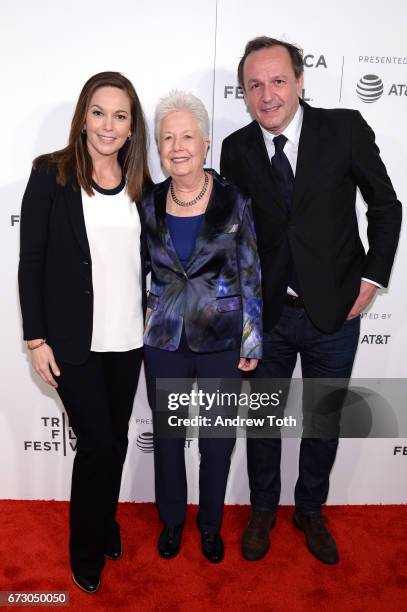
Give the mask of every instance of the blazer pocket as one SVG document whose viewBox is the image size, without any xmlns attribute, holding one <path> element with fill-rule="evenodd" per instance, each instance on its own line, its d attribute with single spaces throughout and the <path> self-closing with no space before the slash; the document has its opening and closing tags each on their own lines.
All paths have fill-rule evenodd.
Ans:
<svg viewBox="0 0 407 612">
<path fill-rule="evenodd" d="M 232 296 L 234 297 L 218 298 L 217 301 L 217 308 L 218 312 L 226 312 L 238 310 L 241 310 L 242 304 L 241 296 Z"/>
<path fill-rule="evenodd" d="M 149 308 L 152 310 L 157 310 L 159 303 L 159 297 L 153 294 L 149 293 L 147 297 L 147 308 Z"/>
</svg>

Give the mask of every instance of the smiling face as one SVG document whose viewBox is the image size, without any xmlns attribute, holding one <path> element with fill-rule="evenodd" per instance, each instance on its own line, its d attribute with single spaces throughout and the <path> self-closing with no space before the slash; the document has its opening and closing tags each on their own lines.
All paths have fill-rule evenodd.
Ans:
<svg viewBox="0 0 407 612">
<path fill-rule="evenodd" d="M 85 125 L 87 136 L 87 144 L 88 150 L 92 158 L 96 156 L 107 156 L 116 155 L 125 142 L 131 131 L 131 105 L 129 97 L 126 92 L 116 87 L 107 86 L 98 88 L 91 98 L 87 112 Z"/>
<path fill-rule="evenodd" d="M 201 175 L 209 144 L 209 140 L 204 137 L 194 116 L 189 110 L 176 110 L 168 113 L 161 121 L 159 137 L 159 149 L 161 162 L 167 173 L 173 177 L 187 177 L 192 180 Z"/>
<path fill-rule="evenodd" d="M 298 79 L 295 75 L 290 56 L 288 52 L 284 47 L 278 45 L 252 52 L 245 60 L 243 74 L 246 103 L 251 114 L 264 128 L 274 134 L 280 134 L 289 124 L 293 118 L 298 108 L 299 100 L 303 87 L 303 74 Z"/>
</svg>

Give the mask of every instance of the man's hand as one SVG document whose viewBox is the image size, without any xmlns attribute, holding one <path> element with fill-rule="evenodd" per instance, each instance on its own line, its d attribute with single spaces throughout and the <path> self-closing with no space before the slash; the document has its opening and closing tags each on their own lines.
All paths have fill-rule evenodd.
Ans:
<svg viewBox="0 0 407 612">
<path fill-rule="evenodd" d="M 378 287 L 368 281 L 362 280 L 359 294 L 348 315 L 347 320 L 353 319 L 359 315 L 363 311 L 364 311 L 371 302 L 375 296 L 377 291 Z"/>
</svg>

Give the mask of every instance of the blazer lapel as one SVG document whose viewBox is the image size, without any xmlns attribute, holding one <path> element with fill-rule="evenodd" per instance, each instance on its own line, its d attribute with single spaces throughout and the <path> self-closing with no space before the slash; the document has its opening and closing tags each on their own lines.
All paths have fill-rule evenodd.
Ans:
<svg viewBox="0 0 407 612">
<path fill-rule="evenodd" d="M 171 237 L 166 220 L 166 200 L 168 191 L 170 184 L 170 178 L 168 178 L 158 187 L 154 195 L 154 199 L 156 219 L 156 226 L 164 249 L 172 260 L 173 262 L 180 271 L 184 272 L 183 268 L 179 260 L 173 243 Z"/>
<path fill-rule="evenodd" d="M 66 203 L 68 212 L 76 238 L 82 250 L 88 259 L 91 260 L 91 255 L 86 230 L 80 186 L 75 191 L 72 186 L 68 185 L 66 188 Z"/>
<path fill-rule="evenodd" d="M 210 170 L 204 169 L 213 177 L 213 183 L 212 190 L 206 211 L 199 229 L 193 252 L 187 264 L 186 271 L 190 268 L 199 255 L 200 251 L 206 246 L 209 236 L 221 226 L 227 213 L 226 207 L 222 205 L 225 202 L 220 193 L 222 188 L 214 172 Z"/>
<path fill-rule="evenodd" d="M 295 179 L 294 190 L 294 207 L 298 206 L 307 188 L 312 182 L 315 171 L 318 167 L 318 149 L 320 133 L 318 110 L 301 101 L 304 111 L 303 120 L 299 144 Z"/>
</svg>

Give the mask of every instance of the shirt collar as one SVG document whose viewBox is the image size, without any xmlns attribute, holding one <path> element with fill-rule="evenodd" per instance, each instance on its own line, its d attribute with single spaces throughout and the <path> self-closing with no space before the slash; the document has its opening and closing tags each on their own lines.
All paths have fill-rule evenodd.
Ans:
<svg viewBox="0 0 407 612">
<path fill-rule="evenodd" d="M 282 133 L 286 138 L 298 148 L 299 142 L 303 119 L 303 108 L 300 104 L 293 118 L 289 124 Z M 276 135 L 268 131 L 259 124 L 266 144 L 273 142 Z"/>
</svg>

